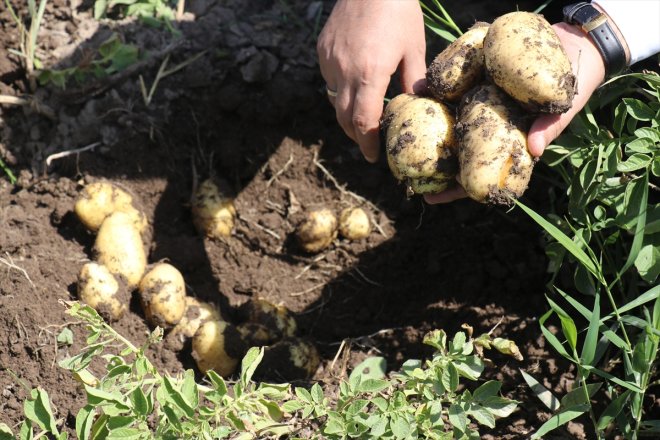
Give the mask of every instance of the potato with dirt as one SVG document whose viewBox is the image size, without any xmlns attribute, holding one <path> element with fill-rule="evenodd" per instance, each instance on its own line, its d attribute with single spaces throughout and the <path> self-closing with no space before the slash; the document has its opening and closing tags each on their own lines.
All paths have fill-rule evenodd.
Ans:
<svg viewBox="0 0 660 440">
<path fill-rule="evenodd" d="M 485 84 L 477 87 L 466 94 L 461 104 L 456 129 L 459 147 L 458 152 L 460 170 L 458 180 L 470 197 L 475 200 L 484 203 L 510 205 L 513 199 L 520 197 L 526 189 L 531 176 L 534 160 L 527 148 L 527 131 L 530 123 L 527 113 L 505 93 L 493 84 Z"/>
<path fill-rule="evenodd" d="M 183 343 L 188 339 L 192 338 L 201 325 L 207 321 L 212 320 L 221 320 L 220 312 L 216 307 L 211 304 L 201 301 L 194 297 L 185 296 L 185 312 L 179 321 L 170 331 L 167 336 L 170 341 L 175 340 L 174 344 L 177 349 L 180 349 Z"/>
<path fill-rule="evenodd" d="M 264 356 L 257 370 L 257 375 L 262 376 L 282 378 L 287 381 L 312 378 L 320 363 L 320 356 L 317 348 L 311 341 L 301 338 L 288 338 L 267 347 L 264 351 Z"/>
<path fill-rule="evenodd" d="M 105 181 L 101 181 L 86 185 L 77 199 L 74 206 L 74 212 L 86 228 L 93 232 L 97 232 L 105 218 L 117 210 L 125 213 L 132 217 L 137 228 L 142 233 L 146 230 L 148 223 L 145 216 L 137 206 L 136 197 L 127 189 L 121 187 L 115 183 Z"/>
<path fill-rule="evenodd" d="M 202 324 L 195 334 L 192 340 L 192 356 L 201 372 L 205 373 L 209 370 L 213 370 L 221 376 L 228 377 L 234 373 L 247 348 L 245 343 L 235 326 L 222 320 L 209 320 Z"/>
<path fill-rule="evenodd" d="M 484 48 L 485 68 L 492 81 L 527 109 L 534 112 L 551 113 L 564 113 L 571 107 L 576 85 L 576 79 L 573 73 L 570 61 L 557 35 L 548 21 L 539 14 L 519 11 L 501 15 L 490 26 L 484 40 Z"/>
<path fill-rule="evenodd" d="M 350 241 L 360 240 L 368 237 L 371 232 L 371 223 L 369 217 L 364 209 L 360 207 L 348 207 L 341 211 L 339 219 L 339 234 Z"/>
<path fill-rule="evenodd" d="M 135 223 L 135 219 L 131 214 L 121 211 L 116 211 L 105 218 L 98 231 L 94 246 L 94 253 L 97 261 L 106 266 L 111 273 L 124 279 L 130 289 L 137 287 L 146 268 L 147 260 L 141 233 Z"/>
<path fill-rule="evenodd" d="M 121 280 L 117 280 L 109 270 L 104 265 L 93 262 L 88 262 L 82 266 L 78 276 L 77 286 L 78 298 L 83 302 L 93 308 L 107 321 L 117 321 L 124 315 L 128 308 L 128 304 L 130 299 L 130 294 Z"/>
<path fill-rule="evenodd" d="M 171 328 L 180 322 L 186 310 L 186 296 L 185 283 L 182 274 L 173 266 L 167 263 L 158 263 L 147 272 L 139 283 L 139 291 L 141 303 L 147 320 L 152 326 L 159 326 L 165 328 Z"/>
<path fill-rule="evenodd" d="M 489 24 L 484 22 L 477 22 L 466 32 L 454 41 L 435 57 L 427 70 L 426 79 L 427 88 L 435 98 L 441 101 L 457 102 L 469 90 L 478 84 L 483 77 L 484 69 L 484 56 L 483 45 L 485 36 L 488 30 Z"/>
<path fill-rule="evenodd" d="M 335 215 L 330 209 L 324 208 L 307 211 L 305 216 L 298 226 L 295 233 L 298 243 L 305 252 L 312 253 L 317 253 L 329 247 L 337 236 L 338 228 L 338 223 Z"/>
<path fill-rule="evenodd" d="M 429 190 L 429 184 L 432 184 L 432 192 L 439 192 L 453 184 L 457 169 L 456 146 L 454 131 L 455 118 L 447 106 L 431 98 L 418 96 L 414 96 L 398 102 L 394 110 L 386 108 L 385 112 L 392 115 L 386 126 L 386 150 L 389 167 L 395 177 L 406 183 L 408 190 L 414 193 L 424 193 Z M 418 185 L 419 180 L 425 182 L 425 186 Z M 396 97 L 390 104 L 395 103 Z"/>
<path fill-rule="evenodd" d="M 297 330 L 297 323 L 295 318 L 289 309 L 284 304 L 275 304 L 263 299 L 256 298 L 242 305 L 240 311 L 245 318 L 247 322 L 258 324 L 267 330 L 268 338 L 268 343 L 274 342 L 284 338 L 293 337 Z"/>
<path fill-rule="evenodd" d="M 198 231 L 210 238 L 222 239 L 230 236 L 234 227 L 236 214 L 233 197 L 229 186 L 225 181 L 218 178 L 210 178 L 201 183 L 196 190 L 193 196 L 192 205 L 192 212 L 193 222 Z"/>
</svg>

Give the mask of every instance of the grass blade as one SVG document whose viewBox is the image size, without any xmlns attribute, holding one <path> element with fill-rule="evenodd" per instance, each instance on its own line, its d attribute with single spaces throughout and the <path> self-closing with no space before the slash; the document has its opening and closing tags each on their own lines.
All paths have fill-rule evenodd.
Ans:
<svg viewBox="0 0 660 440">
<path fill-rule="evenodd" d="M 541 327 L 541 330 L 545 337 L 548 341 L 559 354 L 576 363 L 576 361 L 566 350 L 562 344 L 557 337 L 548 330 L 544 325 L 548 318 L 554 313 L 552 309 L 544 314 L 540 319 L 539 317 L 539 323 Z"/>
<path fill-rule="evenodd" d="M 542 438 L 543 435 L 565 424 L 569 421 L 574 419 L 589 410 L 590 406 L 585 404 L 583 405 L 577 405 L 573 407 L 565 409 L 552 417 L 540 427 L 538 431 L 530 438 L 533 440 Z"/>
<path fill-rule="evenodd" d="M 560 406 L 560 402 L 558 398 L 553 395 L 551 391 L 546 388 L 533 377 L 521 369 L 519 370 L 523 377 L 523 378 L 530 388 L 534 394 L 546 407 L 552 411 L 558 410 Z"/>
<path fill-rule="evenodd" d="M 646 303 L 657 299 L 660 295 L 660 285 L 657 285 L 635 299 L 626 304 L 618 309 L 619 314 L 622 314 Z M 615 316 L 612 312 L 605 317 L 601 321 L 603 322 L 614 317 Z"/>
<path fill-rule="evenodd" d="M 630 203 L 635 205 L 637 220 L 634 237 L 628 257 L 624 265 L 621 269 L 612 285 L 618 281 L 623 275 L 634 263 L 642 247 L 644 236 L 646 222 L 648 201 L 649 175 L 648 171 L 642 177 L 630 183 L 635 186 L 632 191 Z"/>
<path fill-rule="evenodd" d="M 622 410 L 624 406 L 627 402 L 631 394 L 631 390 L 627 390 L 613 400 L 602 413 L 597 423 L 597 428 L 600 430 L 604 430 L 611 423 L 612 423 L 617 416 Z"/>
<path fill-rule="evenodd" d="M 598 340 L 600 324 L 600 294 L 596 292 L 593 309 L 584 343 L 581 354 L 582 362 L 588 365 L 592 365 L 595 355 Z"/>
</svg>

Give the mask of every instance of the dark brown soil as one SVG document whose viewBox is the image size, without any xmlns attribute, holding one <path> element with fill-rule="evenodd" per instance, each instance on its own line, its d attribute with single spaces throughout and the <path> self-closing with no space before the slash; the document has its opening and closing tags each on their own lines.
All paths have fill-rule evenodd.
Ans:
<svg viewBox="0 0 660 440">
<path fill-rule="evenodd" d="M 0 421 L 14 428 L 20 420 L 27 388 L 39 386 L 48 391 L 56 413 L 70 429 L 85 397 L 68 372 L 57 367 L 57 361 L 77 352 L 84 342 L 84 330 L 65 316 L 61 300 L 75 299 L 75 281 L 81 265 L 90 259 L 94 239 L 72 214 L 73 202 L 83 185 L 103 178 L 120 183 L 139 195 L 153 230 L 149 246 L 149 262 L 166 260 L 182 271 L 190 294 L 219 305 L 225 319 L 237 323 L 242 319 L 237 307 L 254 297 L 285 304 L 297 317 L 300 335 L 316 343 L 323 360 L 313 379 L 333 382 L 368 354 L 383 354 L 393 370 L 405 359 L 429 354 L 420 341 L 426 331 L 440 327 L 453 334 L 465 322 L 484 332 L 500 323 L 494 333 L 516 340 L 526 358 L 521 362 L 495 356 L 496 367 L 487 376 L 504 380 L 503 394 L 524 402 L 520 409 L 484 438 L 524 438 L 550 416 L 524 386 L 518 369 L 526 369 L 560 395 L 573 384 L 573 371 L 547 348 L 535 321 L 545 310 L 546 262 L 541 231 L 520 212 L 485 206 L 466 200 L 443 206 L 426 206 L 420 198 L 406 199 L 404 187 L 397 185 L 383 161 L 370 166 L 338 127 L 315 62 L 316 8 L 321 8 L 321 25 L 333 2 L 200 0 L 191 2 L 177 40 L 166 30 L 148 28 L 132 21 L 95 23 L 90 17 L 90 2 L 54 0 L 48 5 L 38 56 L 46 66 L 81 66 L 87 47 L 96 47 L 115 31 L 125 43 L 138 45 L 144 57 L 131 72 L 69 84 L 65 90 L 46 85 L 32 94 L 19 59 L 5 50 L 17 47 L 17 30 L 4 7 L 0 13 L 0 94 L 37 97 L 41 106 L 3 107 L 0 111 L 0 157 L 19 177 L 15 186 L 0 178 Z M 377 228 L 362 242 L 341 241 L 316 256 L 301 252 L 291 235 L 304 210 L 327 206 L 337 212 L 351 204 L 365 207 Z M 210 176 L 223 176 L 236 192 L 237 226 L 229 239 L 214 242 L 199 235 L 192 224 L 189 206 L 193 186 Z M 158 367 L 173 374 L 195 366 L 190 354 L 157 345 L 148 353 Z M 199 59 L 160 82 L 148 107 L 139 92 L 139 74 L 149 88 L 166 53 L 171 67 L 205 50 Z M 113 326 L 135 343 L 143 343 L 148 329 L 135 296 L 129 313 Z M 464 28 L 475 19 L 488 20 L 504 11 L 477 1 L 476 8 L 458 15 Z M 546 204 L 544 183 L 533 181 L 524 201 L 539 210 Z M 65 326 L 74 331 L 73 346 L 57 346 L 56 337 Z M 586 438 L 579 420 L 555 436 Z M 99 143 L 95 148 L 57 158 L 50 155 Z M 331 364 L 343 340 L 348 342 L 342 357 L 346 363 Z M 49 119 L 44 104 L 54 111 L 55 119 Z M 24 11 L 24 2 L 16 1 L 17 9 Z"/>
</svg>

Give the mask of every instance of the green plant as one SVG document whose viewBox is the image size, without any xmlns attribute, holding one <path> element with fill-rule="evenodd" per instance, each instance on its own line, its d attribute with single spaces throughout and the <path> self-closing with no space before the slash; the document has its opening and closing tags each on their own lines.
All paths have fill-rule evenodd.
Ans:
<svg viewBox="0 0 660 440">
<path fill-rule="evenodd" d="M 558 413 L 540 428 L 533 438 L 539 438 L 552 429 L 582 414 L 589 414 L 598 438 L 605 438 L 606 432 L 617 431 L 627 439 L 636 439 L 643 435 L 657 435 L 660 431 L 660 420 L 644 420 L 646 392 L 657 382 L 657 358 L 660 339 L 660 287 L 656 283 L 660 270 L 660 205 L 651 201 L 650 192 L 659 190 L 652 182 L 652 176 L 660 177 L 660 75 L 649 73 L 624 75 L 614 78 L 580 115 L 574 119 L 569 130 L 550 146 L 544 158 L 561 176 L 567 197 L 558 196 L 559 211 L 550 214 L 550 222 L 520 203 L 520 207 L 545 229 L 550 239 L 547 248 L 552 276 L 550 287 L 556 294 L 547 298 L 551 309 L 539 319 L 542 333 L 558 353 L 577 366 L 579 387 L 562 400 Z M 591 398 L 602 386 L 610 403 L 603 409 L 594 405 Z M 553 316 L 557 316 L 565 340 L 561 341 L 546 325 Z M 591 108 L 599 108 L 600 114 L 611 115 L 611 124 L 607 127 L 598 124 Z M 572 274 L 572 286 L 563 289 L 556 284 L 560 282 L 559 274 Z M 579 330 L 580 322 L 584 322 L 584 330 Z M 621 365 L 612 369 L 607 365 Z"/>
<path fill-rule="evenodd" d="M 167 22 L 175 19 L 177 10 L 183 11 L 184 0 L 173 1 L 175 0 L 95 0 L 94 7 L 94 18 L 99 19 L 105 17 L 107 13 L 115 8 L 119 8 L 124 15 L 139 17 L 149 24 L 159 26 L 162 21 Z"/>
<path fill-rule="evenodd" d="M 33 92 L 36 88 L 35 68 L 40 68 L 41 64 L 36 56 L 37 40 L 38 33 L 42 22 L 47 0 L 40 0 L 39 5 L 35 4 L 35 0 L 27 0 L 28 12 L 30 19 L 29 27 L 26 27 L 21 18 L 17 16 L 9 0 L 4 0 L 7 8 L 18 27 L 20 34 L 19 38 L 20 46 L 19 50 L 9 49 L 9 52 L 20 57 L 23 61 L 30 87 Z"/>
<path fill-rule="evenodd" d="M 384 358 L 369 358 L 354 370 L 348 380 L 340 383 L 337 397 L 315 384 L 309 389 L 283 384 L 256 383 L 251 379 L 263 356 L 263 349 L 253 348 L 244 356 L 238 381 L 229 382 L 212 371 L 207 372 L 207 384 L 197 384 L 192 369 L 173 377 L 158 371 L 145 355 L 146 347 L 161 340 L 163 331 L 159 328 L 151 333 L 143 346 L 137 347 L 119 334 L 90 307 L 77 302 L 66 302 L 67 313 L 86 325 L 88 332 L 85 348 L 78 354 L 60 362 L 60 366 L 70 371 L 86 392 L 87 404 L 76 413 L 76 437 L 80 439 L 215 439 L 219 438 L 246 439 L 286 436 L 294 438 L 304 432 L 306 438 L 386 438 L 478 439 L 479 435 L 475 423 L 492 428 L 497 418 L 509 416 L 515 409 L 518 402 L 499 396 L 501 383 L 489 380 L 471 391 L 461 386 L 462 380 L 477 381 L 484 369 L 483 350 L 494 348 L 503 353 L 521 358 L 513 341 L 492 337 L 489 332 L 473 339 L 471 328 L 456 334 L 451 341 L 442 329 L 429 333 L 423 341 L 437 350 L 428 361 L 408 360 L 399 372 L 386 379 Z M 16 437 L 7 425 L 0 423 L 0 440 L 13 439 L 27 440 L 48 435 L 58 439 L 66 439 L 61 420 L 55 419 L 46 390 L 36 388 L 24 404 L 25 418 Z M 94 360 L 104 360 L 105 368 L 89 367 Z M 34 436 L 35 427 L 41 430 Z"/>
<path fill-rule="evenodd" d="M 88 50 L 80 63 L 74 66 L 63 69 L 45 69 L 39 72 L 38 79 L 41 84 L 45 85 L 51 83 L 61 88 L 65 88 L 69 80 L 72 79 L 79 83 L 82 82 L 90 76 L 97 78 L 102 78 L 124 70 L 138 61 L 139 57 L 139 49 L 133 45 L 123 43 L 120 36 L 115 33 L 102 43 L 96 51 Z"/>
<path fill-rule="evenodd" d="M 12 185 L 16 182 L 16 178 L 12 171 L 4 162 L 0 157 L 0 167 L 7 177 Z"/>
<path fill-rule="evenodd" d="M 443 6 L 439 0 L 420 0 L 420 6 L 422 7 L 424 18 L 424 22 L 427 28 L 443 39 L 450 43 L 463 33 Z"/>
</svg>

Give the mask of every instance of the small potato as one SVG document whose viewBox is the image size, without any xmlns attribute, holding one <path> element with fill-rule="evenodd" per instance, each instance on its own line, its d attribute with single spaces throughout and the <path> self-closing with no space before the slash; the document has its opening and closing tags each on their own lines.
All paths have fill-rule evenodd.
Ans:
<svg viewBox="0 0 660 440">
<path fill-rule="evenodd" d="M 461 105 L 456 129 L 459 142 L 459 153 L 460 171 L 458 180 L 472 199 L 485 203 L 511 205 L 511 198 L 518 198 L 523 194 L 531 177 L 534 161 L 527 148 L 527 131 L 529 124 L 528 115 L 508 96 L 494 85 L 482 85 L 467 93 Z"/>
<path fill-rule="evenodd" d="M 247 317 L 247 322 L 257 323 L 264 326 L 268 331 L 271 336 L 267 343 L 270 343 L 285 338 L 293 336 L 297 330 L 297 324 L 294 317 L 285 305 L 274 305 L 268 301 L 261 299 L 255 299 L 241 306 L 243 315 Z"/>
<path fill-rule="evenodd" d="M 320 363 L 320 356 L 316 347 L 309 340 L 298 338 L 290 338 L 276 343 L 267 347 L 264 351 L 264 356 L 262 361 L 257 370 L 258 376 L 276 377 L 289 381 L 303 379 L 307 379 L 313 376 L 317 369 Z"/>
<path fill-rule="evenodd" d="M 110 272 L 119 277 L 123 277 L 130 289 L 135 288 L 139 283 L 146 268 L 146 255 L 140 232 L 136 227 L 134 219 L 131 215 L 121 211 L 115 211 L 106 218 L 99 229 L 94 246 L 94 251 L 97 261 L 107 267 Z"/>
<path fill-rule="evenodd" d="M 221 376 L 226 377 L 231 375 L 235 372 L 240 360 L 246 351 L 246 346 L 237 330 L 233 325 L 221 320 L 210 320 L 202 324 L 195 334 L 192 340 L 192 356 L 201 372 L 205 373 L 209 370 L 213 370 Z"/>
<path fill-rule="evenodd" d="M 349 207 L 342 210 L 339 220 L 339 233 L 348 240 L 359 240 L 368 237 L 371 231 L 371 224 L 367 213 L 361 207 Z"/>
<path fill-rule="evenodd" d="M 192 338 L 200 326 L 205 322 L 209 320 L 220 320 L 221 316 L 219 310 L 211 304 L 200 301 L 196 298 L 189 296 L 185 296 L 185 312 L 177 324 L 170 330 L 170 335 L 177 335 L 183 339 Z"/>
<path fill-rule="evenodd" d="M 483 76 L 484 68 L 484 59 L 483 46 L 484 38 L 488 30 L 488 23 L 477 22 L 466 32 L 454 41 L 439 54 L 435 58 L 427 70 L 426 79 L 428 89 L 435 98 L 442 101 L 457 102 L 470 89 L 479 83 Z"/>
<path fill-rule="evenodd" d="M 486 70 L 493 81 L 508 94 L 522 104 L 525 108 L 535 112 L 554 113 L 563 113 L 571 107 L 576 85 L 576 79 L 572 72 L 571 64 L 555 31 L 542 15 L 520 11 L 503 15 L 494 20 L 487 33 L 484 42 L 484 53 Z"/>
<path fill-rule="evenodd" d="M 210 238 L 225 238 L 230 236 L 235 223 L 236 210 L 235 210 L 233 198 L 230 196 L 231 192 L 227 183 L 219 179 L 207 179 L 199 185 L 193 197 L 192 206 L 193 223 L 199 232 L 204 234 Z"/>
<path fill-rule="evenodd" d="M 91 262 L 83 265 L 78 276 L 78 282 L 77 286 L 79 299 L 94 309 L 107 321 L 117 321 L 124 315 L 128 308 L 130 297 L 125 285 L 119 282 L 107 268 L 101 264 Z"/>
<path fill-rule="evenodd" d="M 429 194 L 441 192 L 455 185 L 455 178 L 449 178 L 436 179 L 432 178 L 418 178 L 409 180 L 409 191 L 411 195 L 416 194 Z"/>
<path fill-rule="evenodd" d="M 319 209 L 308 212 L 303 220 L 299 225 L 296 231 L 296 236 L 300 245 L 306 252 L 313 253 L 317 253 L 329 247 L 337 236 L 338 223 L 335 215 L 330 209 Z"/>
<path fill-rule="evenodd" d="M 268 345 L 278 340 L 281 335 L 276 334 L 265 325 L 255 322 L 246 322 L 237 326 L 237 329 L 248 347 L 260 347 Z"/>
<path fill-rule="evenodd" d="M 398 180 L 407 181 L 411 179 L 432 179 L 449 182 L 455 177 L 457 170 L 457 161 L 455 153 L 456 145 L 454 134 L 455 119 L 451 111 L 443 104 L 430 98 L 418 96 L 400 105 L 392 118 L 386 133 L 386 148 L 388 163 L 393 174 Z"/>
<path fill-rule="evenodd" d="M 148 225 L 147 219 L 141 211 L 136 208 L 136 201 L 129 191 L 121 188 L 116 184 L 104 181 L 90 184 L 85 187 L 76 201 L 74 207 L 74 212 L 86 228 L 93 232 L 97 232 L 103 221 L 107 216 L 116 211 L 121 211 L 126 213 L 132 217 L 136 226 L 141 233 L 145 231 Z"/>
<path fill-rule="evenodd" d="M 169 328 L 179 323 L 186 310 L 186 296 L 184 279 L 180 272 L 172 265 L 165 263 L 158 263 L 146 273 L 140 282 L 139 287 L 140 299 L 147 321 L 153 326 L 159 326 L 165 328 Z"/>
</svg>

